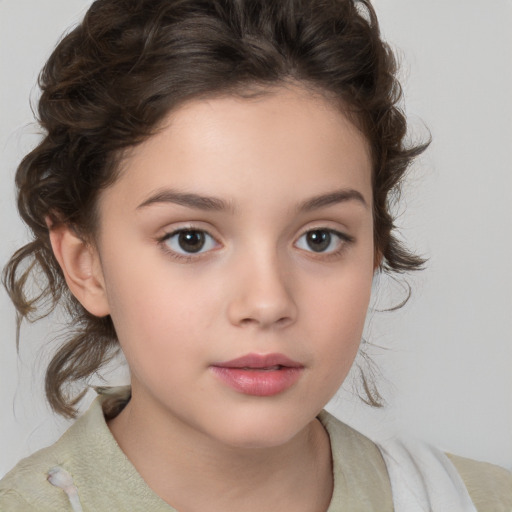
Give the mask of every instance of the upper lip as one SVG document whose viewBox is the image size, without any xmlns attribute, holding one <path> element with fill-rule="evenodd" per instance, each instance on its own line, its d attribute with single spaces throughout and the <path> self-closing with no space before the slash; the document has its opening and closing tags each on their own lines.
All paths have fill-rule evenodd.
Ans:
<svg viewBox="0 0 512 512">
<path fill-rule="evenodd" d="M 258 369 L 269 368 L 278 366 L 294 368 L 300 368 L 304 366 L 282 354 L 277 353 L 267 354 L 260 354 L 252 353 L 224 362 L 214 363 L 212 366 L 227 368 L 251 368 Z"/>
</svg>

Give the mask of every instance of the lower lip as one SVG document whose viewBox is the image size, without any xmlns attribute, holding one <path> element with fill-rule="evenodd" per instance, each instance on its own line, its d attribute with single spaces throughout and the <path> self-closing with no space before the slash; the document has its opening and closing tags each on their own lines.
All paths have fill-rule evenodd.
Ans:
<svg viewBox="0 0 512 512">
<path fill-rule="evenodd" d="M 278 370 L 251 369 L 231 368 L 212 366 L 211 369 L 224 383 L 239 392 L 247 395 L 260 396 L 272 396 L 283 392 L 293 386 L 301 376 L 303 367 L 284 367 Z"/>
</svg>

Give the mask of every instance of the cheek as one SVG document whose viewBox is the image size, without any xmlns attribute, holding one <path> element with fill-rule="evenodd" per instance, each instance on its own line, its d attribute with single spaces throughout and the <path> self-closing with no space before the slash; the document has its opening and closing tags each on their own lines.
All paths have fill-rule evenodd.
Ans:
<svg viewBox="0 0 512 512">
<path fill-rule="evenodd" d="M 133 373 L 155 379 L 159 375 L 169 375 L 172 367 L 172 377 L 177 379 L 188 371 L 197 371 L 192 363 L 204 361 L 211 348 L 211 339 L 219 322 L 221 305 L 220 292 L 212 273 L 204 270 L 203 274 L 193 266 L 181 265 L 167 261 L 166 255 L 155 257 L 154 252 L 146 258 L 143 250 L 139 255 L 128 260 L 117 258 L 110 261 L 116 265 L 107 266 L 106 281 L 108 286 L 112 317 L 122 349 Z"/>
<path fill-rule="evenodd" d="M 328 285 L 318 288 L 311 302 L 313 323 L 317 319 L 315 323 L 318 333 L 317 340 L 325 345 L 321 353 L 325 364 L 348 371 L 357 353 L 361 338 L 370 299 L 373 275 L 371 263 L 365 266 L 364 272 L 354 268 L 347 268 L 338 274 L 330 278 Z"/>
<path fill-rule="evenodd" d="M 198 293 L 193 284 L 186 276 L 178 277 L 169 270 L 173 267 L 163 258 L 146 261 L 143 253 L 130 259 L 116 258 L 115 265 L 104 264 L 107 293 L 112 318 L 123 350 L 128 360 L 137 360 L 149 357 L 171 360 L 171 356 L 180 357 L 185 350 L 190 350 L 190 344 L 179 342 L 188 336 L 194 336 L 194 332 L 199 328 L 197 324 L 198 311 L 207 309 L 208 304 L 201 304 Z"/>
</svg>

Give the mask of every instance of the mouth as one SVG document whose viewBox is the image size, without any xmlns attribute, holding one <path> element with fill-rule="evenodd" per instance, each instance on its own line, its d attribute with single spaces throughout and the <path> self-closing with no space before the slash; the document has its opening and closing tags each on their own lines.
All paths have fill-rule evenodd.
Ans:
<svg viewBox="0 0 512 512">
<path fill-rule="evenodd" d="M 303 365 L 281 354 L 269 354 L 265 355 L 255 354 L 249 354 L 238 358 L 224 362 L 214 363 L 210 368 L 220 381 L 236 391 L 243 394 L 262 397 L 280 394 L 292 387 L 300 378 L 304 369 Z"/>
<path fill-rule="evenodd" d="M 276 353 L 271 354 L 248 354 L 230 361 L 215 363 L 211 366 L 222 368 L 226 368 L 250 370 L 267 370 L 272 371 L 279 370 L 283 368 L 303 368 L 302 364 L 295 361 L 282 354 Z"/>
<path fill-rule="evenodd" d="M 276 365 L 277 366 L 267 367 L 258 368 L 252 367 L 243 367 L 239 369 L 250 371 L 250 370 L 255 371 L 274 371 L 279 370 L 284 368 L 288 368 L 286 366 Z"/>
</svg>

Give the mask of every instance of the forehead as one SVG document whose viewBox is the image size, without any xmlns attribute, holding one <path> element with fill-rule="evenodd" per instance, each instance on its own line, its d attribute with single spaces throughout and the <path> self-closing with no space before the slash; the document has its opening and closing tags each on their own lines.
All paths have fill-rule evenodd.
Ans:
<svg viewBox="0 0 512 512">
<path fill-rule="evenodd" d="M 329 99 L 326 93 L 292 83 L 284 86 L 254 88 L 234 94 L 220 94 L 209 97 L 187 101 L 168 115 L 162 126 L 176 133 L 179 131 L 183 137 L 190 135 L 194 138 L 205 140 L 212 140 L 212 132 L 217 132 L 219 137 L 215 142 L 226 136 L 229 128 L 234 128 L 232 135 L 236 135 L 237 142 L 244 142 L 244 135 L 260 142 L 259 150 L 271 149 L 280 144 L 284 145 L 300 141 L 307 143 L 304 149 L 308 149 L 321 140 L 326 143 L 339 139 L 357 141 L 359 147 L 363 146 L 366 156 L 371 157 L 371 149 L 365 134 L 346 116 L 341 100 Z M 300 148 L 295 149 L 300 153 Z"/>
<path fill-rule="evenodd" d="M 250 98 L 231 95 L 191 100 L 169 114 L 158 133 L 129 152 L 123 163 L 117 187 L 120 192 L 125 188 L 125 199 L 134 195 L 142 202 L 144 195 L 165 185 L 187 191 L 193 188 L 195 192 L 225 197 L 242 198 L 243 192 L 262 193 L 271 189 L 280 189 L 284 194 L 292 186 L 296 193 L 310 196 L 316 193 L 325 193 L 329 187 L 336 189 L 347 187 L 360 189 L 371 204 L 371 157 L 367 140 L 355 125 L 351 123 L 338 107 L 324 97 L 298 87 L 275 88 Z"/>
</svg>

